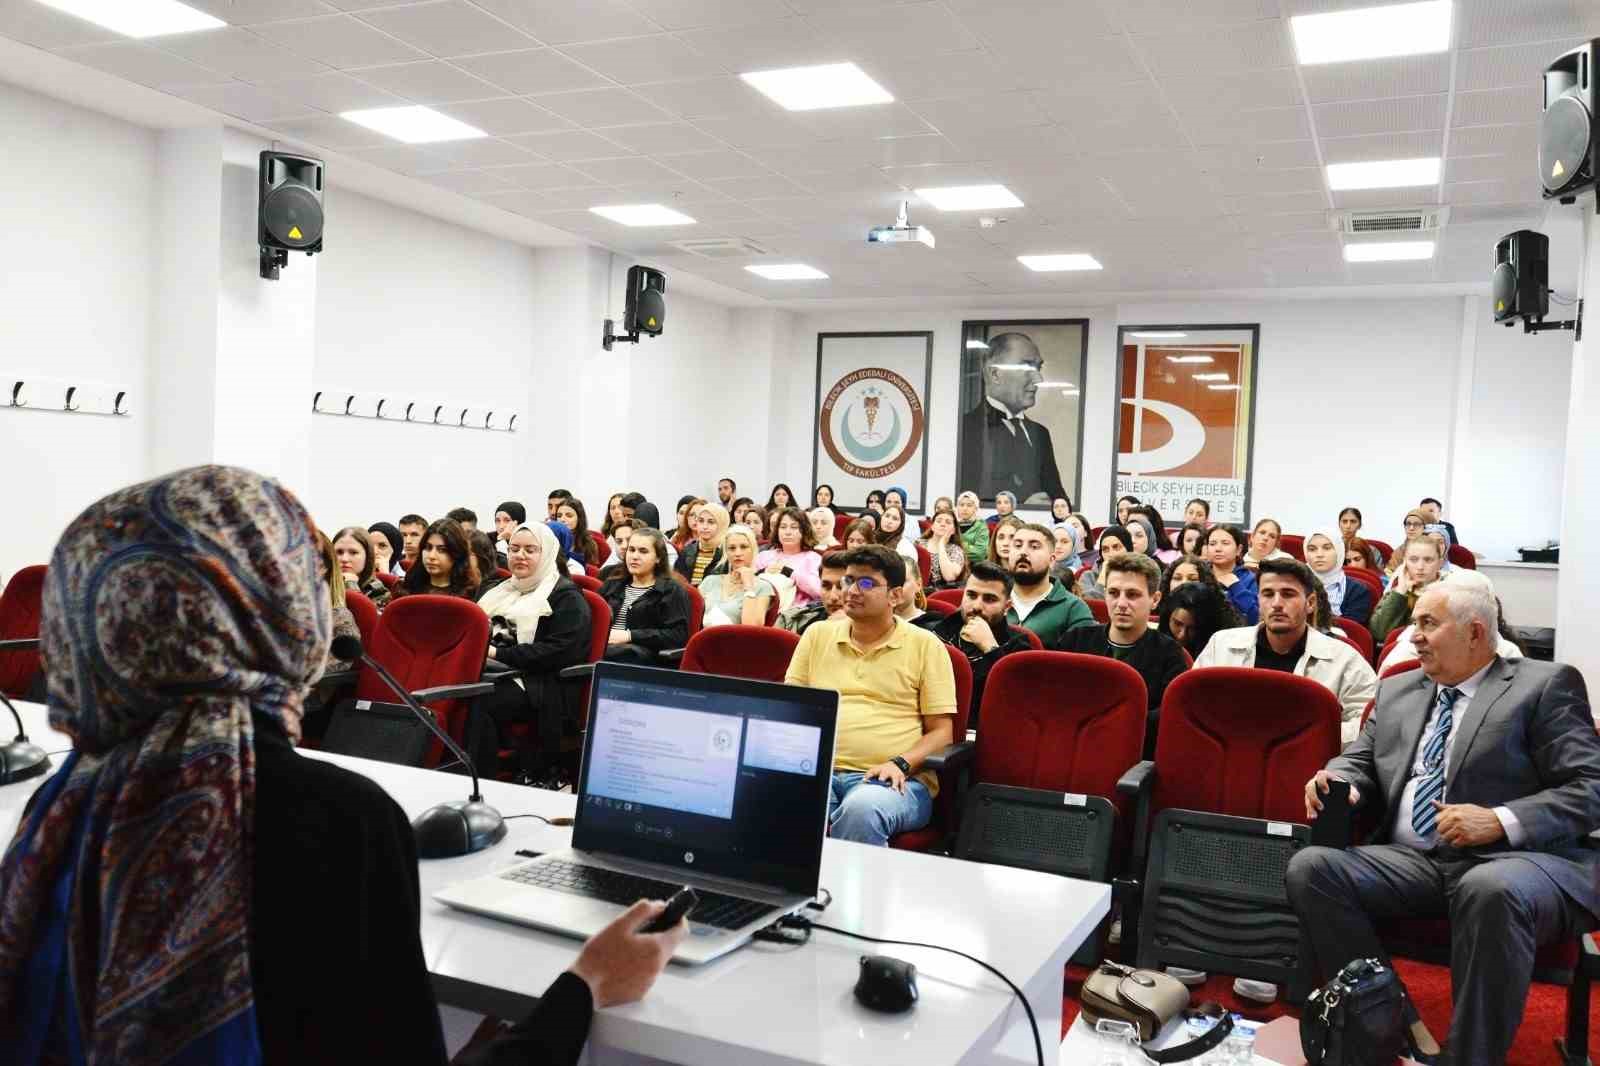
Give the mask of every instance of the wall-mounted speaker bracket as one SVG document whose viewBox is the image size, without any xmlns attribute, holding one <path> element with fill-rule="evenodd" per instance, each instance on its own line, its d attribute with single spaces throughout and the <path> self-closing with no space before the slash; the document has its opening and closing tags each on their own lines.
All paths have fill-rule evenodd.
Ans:
<svg viewBox="0 0 1600 1066">
<path fill-rule="evenodd" d="M 1576 318 L 1571 320 L 1549 321 L 1551 322 L 1524 320 L 1524 333 L 1531 334 L 1554 331 L 1570 330 L 1574 332 L 1574 342 L 1582 341 L 1582 327 L 1583 301 L 1581 297 L 1577 303 Z"/>
<path fill-rule="evenodd" d="M 641 335 L 638 331 L 625 334 L 614 334 L 614 320 L 606 319 L 604 322 L 602 344 L 605 351 L 612 351 L 614 344 L 618 341 L 636 344 L 640 342 Z"/>
</svg>

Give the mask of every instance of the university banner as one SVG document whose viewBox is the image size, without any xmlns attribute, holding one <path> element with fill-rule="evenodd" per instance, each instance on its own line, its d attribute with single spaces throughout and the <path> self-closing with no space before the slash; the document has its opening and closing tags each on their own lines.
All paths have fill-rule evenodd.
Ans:
<svg viewBox="0 0 1600 1066">
<path fill-rule="evenodd" d="M 1253 418 L 1256 370 L 1259 358 L 1259 325 L 1220 326 L 1124 326 L 1120 328 L 1114 497 L 1131 496 L 1154 506 L 1169 523 L 1181 524 L 1186 501 L 1197 497 L 1209 501 L 1212 522 L 1242 524 L 1248 521 L 1253 453 Z"/>
<path fill-rule="evenodd" d="M 908 510 L 917 514 L 925 510 L 927 401 L 931 374 L 932 332 L 828 333 L 818 334 L 814 451 L 812 489 L 821 484 L 832 486 L 834 507 L 855 512 L 865 508 L 868 491 L 900 487 L 907 491 Z"/>
</svg>

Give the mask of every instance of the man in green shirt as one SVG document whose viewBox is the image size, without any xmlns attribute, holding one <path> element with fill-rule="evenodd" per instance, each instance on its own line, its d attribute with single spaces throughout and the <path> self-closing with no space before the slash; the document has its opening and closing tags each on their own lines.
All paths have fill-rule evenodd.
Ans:
<svg viewBox="0 0 1600 1066">
<path fill-rule="evenodd" d="M 1006 615 L 1008 624 L 1027 628 L 1037 635 L 1046 648 L 1055 645 L 1066 631 L 1083 626 L 1095 626 L 1094 616 L 1086 603 L 1049 575 L 1054 540 L 1052 531 L 1040 524 L 1027 524 L 1012 529 L 1013 543 L 1010 568 L 1014 582 L 1010 605 Z M 998 530 L 996 535 L 1005 535 L 1005 530 Z"/>
</svg>

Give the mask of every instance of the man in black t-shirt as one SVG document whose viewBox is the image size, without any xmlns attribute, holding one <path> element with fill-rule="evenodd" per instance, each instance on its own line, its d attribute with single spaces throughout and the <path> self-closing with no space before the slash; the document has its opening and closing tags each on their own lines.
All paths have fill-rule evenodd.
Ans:
<svg viewBox="0 0 1600 1066">
<path fill-rule="evenodd" d="M 1012 576 L 994 563 L 980 561 L 972 564 L 959 610 L 942 618 L 932 613 L 923 614 L 912 623 L 928 628 L 945 643 L 955 647 L 967 656 L 973 675 L 973 687 L 968 728 L 977 729 L 986 678 L 995 663 L 1006 654 L 1032 649 L 1032 644 L 1026 636 L 1007 625 L 1006 613 L 1011 601 Z"/>
<path fill-rule="evenodd" d="M 1149 628 L 1149 620 L 1160 599 L 1160 571 L 1154 560 L 1143 554 L 1129 553 L 1111 559 L 1106 563 L 1105 590 L 1110 623 L 1064 631 L 1056 645 L 1056 650 L 1109 657 L 1122 661 L 1137 671 L 1146 683 L 1148 698 L 1144 758 L 1153 758 L 1160 705 L 1168 684 L 1188 667 L 1188 661 L 1180 645 L 1165 633 Z"/>
</svg>

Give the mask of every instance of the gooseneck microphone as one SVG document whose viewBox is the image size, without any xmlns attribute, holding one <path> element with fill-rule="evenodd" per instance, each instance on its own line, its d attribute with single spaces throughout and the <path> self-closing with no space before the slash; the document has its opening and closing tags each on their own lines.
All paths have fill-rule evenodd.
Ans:
<svg viewBox="0 0 1600 1066">
<path fill-rule="evenodd" d="M 499 811 L 483 801 L 477 771 L 470 758 L 384 666 L 366 654 L 359 637 L 341 636 L 331 641 L 330 652 L 334 658 L 344 661 L 359 661 L 376 673 L 386 685 L 467 769 L 472 779 L 472 792 L 467 800 L 442 803 L 423 812 L 411 822 L 419 854 L 422 858 L 443 858 L 469 854 L 494 845 L 506 836 L 507 828 Z"/>
<path fill-rule="evenodd" d="M 15 783 L 45 774 L 50 768 L 50 759 L 46 752 L 28 739 L 19 713 L 10 700 L 0 693 L 0 699 L 10 711 L 16 723 L 17 735 L 13 741 L 0 746 L 0 785 Z"/>
</svg>

